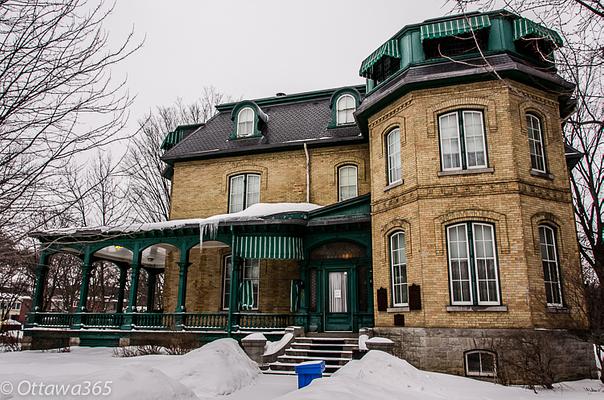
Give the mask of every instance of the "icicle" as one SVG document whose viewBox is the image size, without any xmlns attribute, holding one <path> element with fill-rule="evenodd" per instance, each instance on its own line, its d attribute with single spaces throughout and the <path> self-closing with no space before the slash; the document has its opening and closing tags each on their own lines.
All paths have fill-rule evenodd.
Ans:
<svg viewBox="0 0 604 400">
<path fill-rule="evenodd" d="M 217 236 L 220 220 L 217 219 L 209 222 L 205 221 L 199 223 L 200 237 L 199 250 L 200 248 L 200 256 L 201 254 L 204 240 L 215 240 Z"/>
</svg>

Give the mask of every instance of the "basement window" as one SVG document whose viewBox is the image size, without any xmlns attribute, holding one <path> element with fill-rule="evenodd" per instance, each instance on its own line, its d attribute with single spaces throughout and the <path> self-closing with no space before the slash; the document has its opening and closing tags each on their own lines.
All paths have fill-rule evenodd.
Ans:
<svg viewBox="0 0 604 400">
<path fill-rule="evenodd" d="M 465 353 L 465 372 L 466 376 L 485 377 L 496 377 L 496 353 L 485 350 L 472 350 Z"/>
</svg>

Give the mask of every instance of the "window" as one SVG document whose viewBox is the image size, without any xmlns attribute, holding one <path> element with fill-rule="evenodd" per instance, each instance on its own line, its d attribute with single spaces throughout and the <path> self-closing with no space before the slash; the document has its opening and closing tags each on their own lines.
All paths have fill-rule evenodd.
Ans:
<svg viewBox="0 0 604 400">
<path fill-rule="evenodd" d="M 485 134 L 483 120 L 483 114 L 481 111 L 463 110 L 449 113 L 439 116 L 439 126 L 441 153 L 441 162 L 443 171 L 452 170 L 457 170 L 487 167 L 487 160 Z"/>
<path fill-rule="evenodd" d="M 258 203 L 260 200 L 260 174 L 242 174 L 233 176 L 230 179 L 229 194 L 229 213 L 239 212 L 254 204 Z"/>
<path fill-rule="evenodd" d="M 447 237 L 451 299 L 453 305 L 498 305 L 500 301 L 499 296 L 499 282 L 497 270 L 496 254 L 493 225 L 484 223 L 462 223 L 447 227 Z"/>
<path fill-rule="evenodd" d="M 257 310 L 258 308 L 259 292 L 259 282 L 260 264 L 258 259 L 243 259 L 243 260 L 239 274 L 239 282 L 240 284 L 247 280 L 252 281 L 253 293 L 253 305 L 252 309 Z M 228 310 L 229 306 L 231 287 L 231 268 L 232 256 L 230 255 L 224 257 L 223 268 L 223 274 L 222 307 L 224 310 Z"/>
<path fill-rule="evenodd" d="M 356 197 L 358 195 L 357 174 L 357 167 L 353 165 L 346 165 L 338 168 L 338 197 L 339 201 L 343 201 L 352 198 Z"/>
<path fill-rule="evenodd" d="M 387 135 L 386 139 L 387 145 L 387 160 L 388 184 L 392 184 L 401 181 L 401 169 L 400 146 L 400 130 L 397 128 L 390 131 Z"/>
<path fill-rule="evenodd" d="M 346 94 L 339 97 L 336 104 L 336 113 L 337 125 L 351 124 L 355 122 L 353 114 L 356 109 L 356 102 L 353 96 L 348 94 Z"/>
<path fill-rule="evenodd" d="M 542 263 L 544 274 L 545 287 L 547 304 L 548 306 L 563 307 L 562 292 L 558 259 L 556 245 L 556 237 L 554 229 L 543 224 L 539 229 L 540 246 Z"/>
<path fill-rule="evenodd" d="M 541 123 L 540 119 L 534 115 L 530 114 L 526 114 L 526 118 L 528 134 L 529 146 L 531 161 L 531 169 L 541 172 L 546 173 L 545 159 Z"/>
<path fill-rule="evenodd" d="M 245 137 L 252 136 L 254 133 L 253 125 L 254 125 L 255 114 L 251 107 L 245 107 L 239 111 L 237 118 L 237 137 Z"/>
<path fill-rule="evenodd" d="M 492 377 L 496 377 L 496 355 L 494 352 L 483 350 L 473 350 L 465 353 L 465 360 L 466 376 Z"/>
<path fill-rule="evenodd" d="M 390 237 L 390 256 L 393 303 L 394 306 L 408 306 L 408 293 L 407 270 L 406 271 L 407 264 L 405 242 L 405 235 L 403 231 L 393 233 Z"/>
</svg>

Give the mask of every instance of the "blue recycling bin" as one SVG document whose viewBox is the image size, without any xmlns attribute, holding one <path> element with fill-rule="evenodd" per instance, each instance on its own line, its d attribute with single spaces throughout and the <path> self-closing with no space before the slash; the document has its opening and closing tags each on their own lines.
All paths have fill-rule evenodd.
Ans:
<svg viewBox="0 0 604 400">
<path fill-rule="evenodd" d="M 302 388 L 310 384 L 313 380 L 317 378 L 321 378 L 324 370 L 325 370 L 325 361 L 319 360 L 317 361 L 311 361 L 305 362 L 295 366 L 295 370 L 298 377 L 298 389 Z"/>
</svg>

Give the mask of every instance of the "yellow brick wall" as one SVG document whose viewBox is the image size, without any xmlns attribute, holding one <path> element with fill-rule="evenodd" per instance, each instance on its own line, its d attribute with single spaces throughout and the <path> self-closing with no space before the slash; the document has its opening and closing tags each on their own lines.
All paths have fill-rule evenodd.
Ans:
<svg viewBox="0 0 604 400">
<path fill-rule="evenodd" d="M 579 292 L 572 284 L 580 274 L 573 215 L 557 102 L 553 96 L 513 82 L 494 81 L 418 91 L 407 94 L 369 119 L 370 137 L 374 293 L 380 287 L 386 288 L 391 299 L 388 235 L 394 230 L 403 229 L 406 233 L 408 282 L 421 285 L 422 310 L 405 312 L 405 326 L 468 328 L 564 327 L 583 326 L 585 321 L 581 314 L 583 300 Z M 445 232 L 445 225 L 459 221 L 485 221 L 495 224 L 502 304 L 507 306 L 507 311 L 489 312 L 480 311 L 458 312 L 447 311 L 450 300 Z M 484 113 L 487 145 L 488 169 L 480 172 L 439 176 L 440 163 L 437 115 L 461 108 L 481 109 Z M 545 291 L 539 250 L 535 247 L 533 231 L 542 219 L 559 221 L 558 240 L 561 266 L 570 313 L 547 313 L 544 300 Z M 554 179 L 532 176 L 530 172 L 530 155 L 524 114 L 528 111 L 537 113 L 543 119 L 548 169 Z M 385 135 L 396 126 L 400 129 L 403 183 L 395 187 L 387 188 L 386 172 Z M 393 326 L 393 312 L 378 312 L 375 298 L 376 326 Z"/>
</svg>

